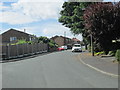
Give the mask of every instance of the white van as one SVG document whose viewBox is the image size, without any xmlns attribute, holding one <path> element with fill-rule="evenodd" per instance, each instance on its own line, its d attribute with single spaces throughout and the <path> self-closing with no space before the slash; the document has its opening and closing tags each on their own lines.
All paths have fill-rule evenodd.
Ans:
<svg viewBox="0 0 120 90">
<path fill-rule="evenodd" d="M 75 51 L 82 52 L 82 48 L 80 44 L 74 44 L 72 48 L 72 52 L 77 52 Z"/>
</svg>

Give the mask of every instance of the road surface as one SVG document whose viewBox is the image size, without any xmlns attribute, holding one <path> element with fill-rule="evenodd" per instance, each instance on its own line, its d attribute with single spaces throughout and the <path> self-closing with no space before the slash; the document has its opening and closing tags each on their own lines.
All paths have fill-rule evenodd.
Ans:
<svg viewBox="0 0 120 90">
<path fill-rule="evenodd" d="M 2 84 L 3 88 L 117 88 L 118 86 L 118 78 L 107 76 L 109 75 L 105 75 L 86 66 L 81 63 L 78 58 L 77 55 L 83 53 L 73 53 L 69 50 L 66 51 L 58 52 L 56 52 L 40 56 L 33 58 L 28 59 L 14 62 L 4 63 L 2 65 Z"/>
</svg>

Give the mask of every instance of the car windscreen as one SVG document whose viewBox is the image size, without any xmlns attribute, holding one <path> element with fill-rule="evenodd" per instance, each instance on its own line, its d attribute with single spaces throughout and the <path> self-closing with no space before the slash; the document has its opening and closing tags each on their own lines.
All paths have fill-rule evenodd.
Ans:
<svg viewBox="0 0 120 90">
<path fill-rule="evenodd" d="M 82 47 L 79 45 L 74 45 L 74 47 Z"/>
</svg>

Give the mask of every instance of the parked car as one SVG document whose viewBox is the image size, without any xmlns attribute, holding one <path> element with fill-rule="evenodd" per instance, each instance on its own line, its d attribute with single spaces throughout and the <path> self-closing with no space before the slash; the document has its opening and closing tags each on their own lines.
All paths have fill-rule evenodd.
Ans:
<svg viewBox="0 0 120 90">
<path fill-rule="evenodd" d="M 61 47 L 65 49 L 63 50 L 67 50 L 67 46 L 62 46 Z"/>
<path fill-rule="evenodd" d="M 58 51 L 63 51 L 65 49 L 62 47 L 58 47 Z"/>
<path fill-rule="evenodd" d="M 75 51 L 82 52 L 82 48 L 80 44 L 74 44 L 72 48 L 72 52 L 77 52 Z"/>
</svg>

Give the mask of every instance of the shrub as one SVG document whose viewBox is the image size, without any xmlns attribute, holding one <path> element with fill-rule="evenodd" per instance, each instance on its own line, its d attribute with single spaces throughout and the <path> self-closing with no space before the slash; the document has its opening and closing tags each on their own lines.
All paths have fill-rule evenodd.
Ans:
<svg viewBox="0 0 120 90">
<path fill-rule="evenodd" d="M 115 56 L 118 61 L 120 61 L 120 50 L 119 48 L 116 52 Z"/>
<path fill-rule="evenodd" d="M 15 44 L 23 44 L 28 43 L 24 40 L 20 40 Z"/>
<path fill-rule="evenodd" d="M 110 52 L 108 54 L 112 56 L 115 56 L 116 52 L 116 50 L 112 51 L 108 51 Z"/>
<path fill-rule="evenodd" d="M 53 44 L 54 43 L 49 42 L 49 46 L 52 47 L 56 46 Z"/>
<path fill-rule="evenodd" d="M 97 55 L 102 55 L 106 53 L 103 51 L 102 52 L 98 52 L 94 54 L 96 55 L 99 56 Z"/>
<path fill-rule="evenodd" d="M 28 44 L 32 44 L 34 42 L 30 41 L 27 41 Z"/>
</svg>

